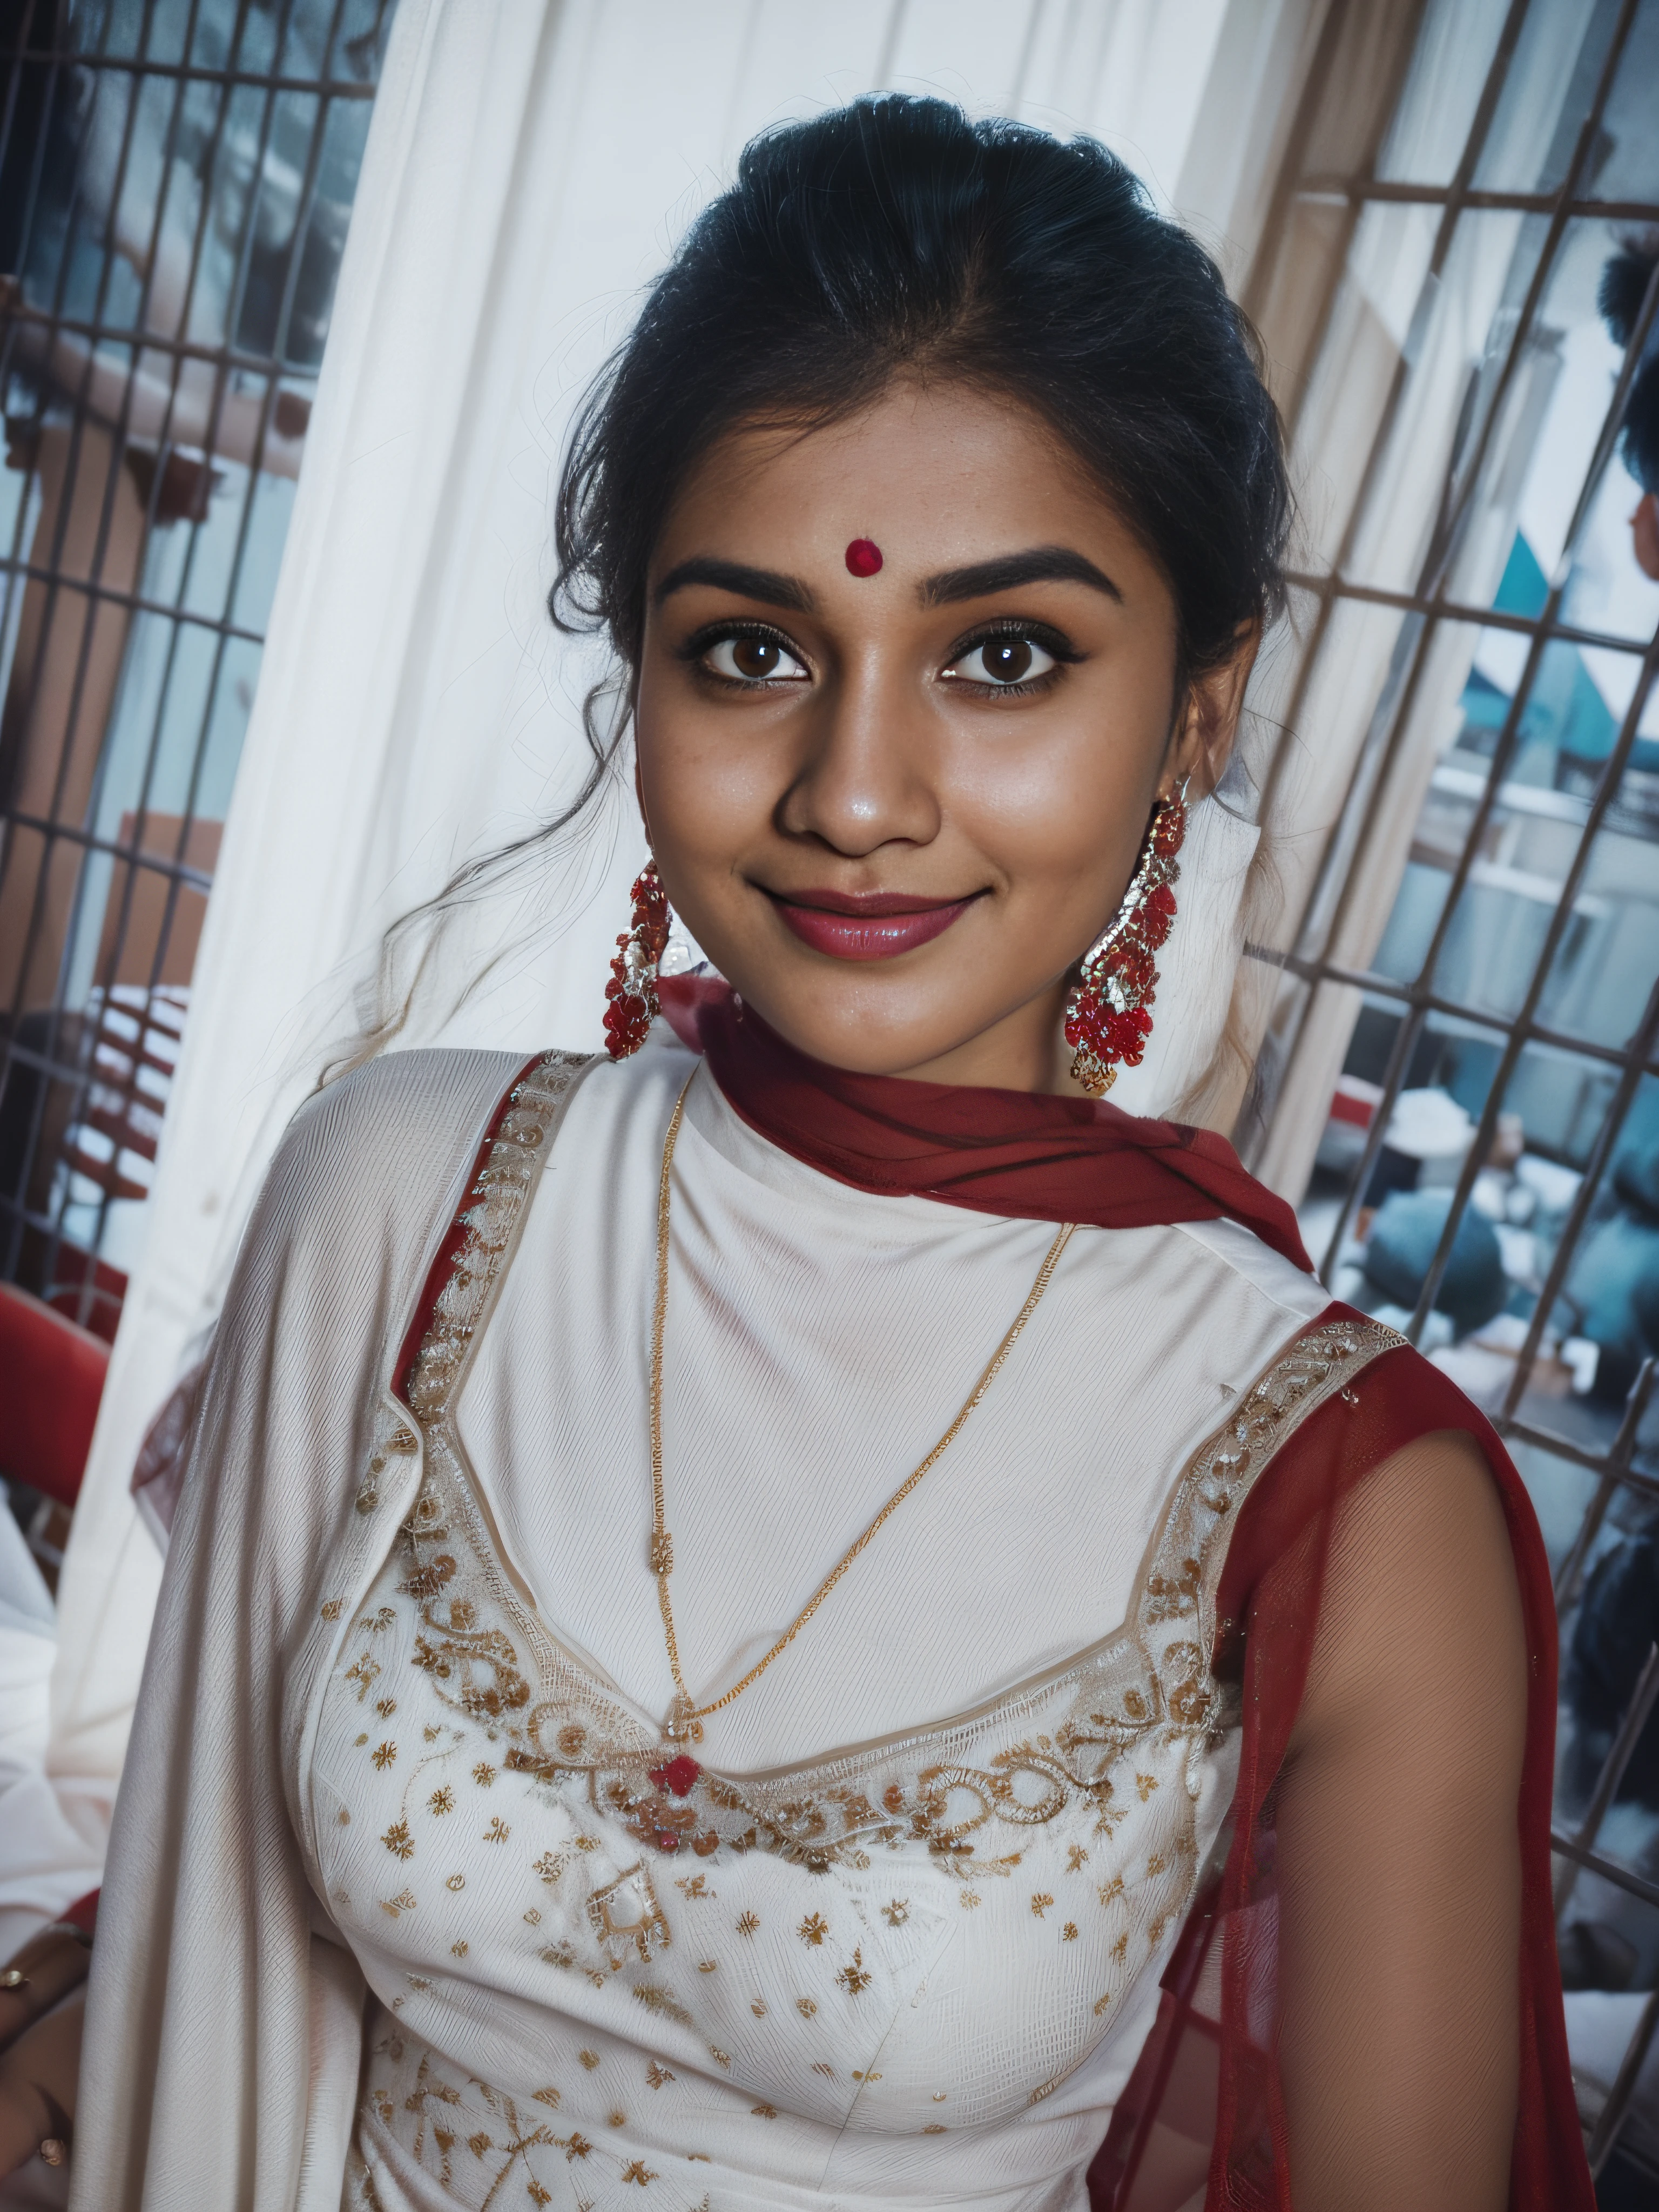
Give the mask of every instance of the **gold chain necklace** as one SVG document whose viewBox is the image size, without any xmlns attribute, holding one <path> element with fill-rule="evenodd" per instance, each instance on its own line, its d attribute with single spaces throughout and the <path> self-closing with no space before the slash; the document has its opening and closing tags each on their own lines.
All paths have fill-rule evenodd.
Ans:
<svg viewBox="0 0 1659 2212">
<path fill-rule="evenodd" d="M 664 1735 L 672 1744 L 702 1739 L 702 1720 L 731 1705 L 788 1647 L 877 1533 L 939 1460 L 981 1402 L 1042 1298 L 1076 1224 L 1062 1224 L 1037 1273 L 1032 1290 L 957 1415 L 934 1446 L 888 1499 L 825 1577 L 796 1618 L 759 1661 L 720 1697 L 700 1707 L 694 1705 L 683 1678 L 669 1588 L 673 1563 L 672 1540 L 665 1524 L 661 1410 L 663 1347 L 667 1302 L 671 1176 L 673 1155 L 693 1073 L 677 1100 L 665 1137 L 659 1195 L 656 1275 L 650 1379 L 650 1431 L 653 1504 L 651 1556 L 676 1693 Z M 690 1790 L 700 1771 L 690 1757 L 680 1756 L 652 1778 L 681 1796 Z"/>
</svg>

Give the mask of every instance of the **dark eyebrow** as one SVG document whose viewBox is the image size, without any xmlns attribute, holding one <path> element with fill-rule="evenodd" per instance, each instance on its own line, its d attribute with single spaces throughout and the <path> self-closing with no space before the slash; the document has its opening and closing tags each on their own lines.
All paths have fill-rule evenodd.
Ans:
<svg viewBox="0 0 1659 2212">
<path fill-rule="evenodd" d="M 816 605 L 806 585 L 793 577 L 712 556 L 693 556 L 670 570 L 655 588 L 653 603 L 659 609 L 672 593 L 694 585 L 706 585 L 776 606 L 807 612 Z"/>
<path fill-rule="evenodd" d="M 1105 573 L 1079 552 L 1060 545 L 1050 545 L 1006 555 L 962 568 L 941 572 L 926 579 L 919 589 L 923 606 L 940 605 L 984 596 L 1036 582 L 1070 581 L 1082 582 L 1121 603 L 1121 591 Z"/>
</svg>

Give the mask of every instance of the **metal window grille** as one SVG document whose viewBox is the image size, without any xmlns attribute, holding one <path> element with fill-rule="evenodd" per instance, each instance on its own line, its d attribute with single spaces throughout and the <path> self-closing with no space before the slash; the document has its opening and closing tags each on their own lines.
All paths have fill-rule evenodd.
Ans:
<svg viewBox="0 0 1659 2212">
<path fill-rule="evenodd" d="M 1253 1155 L 1300 1203 L 1304 1234 L 1334 1291 L 1395 1321 L 1491 1412 L 1537 1503 L 1555 1571 L 1564 1662 L 1555 1892 L 1582 2113 L 1606 2201 L 1651 2202 L 1659 2174 L 1659 1408 L 1651 1402 L 1659 1310 L 1659 587 L 1640 568 L 1627 517 L 1642 494 L 1619 459 L 1628 401 L 1659 343 L 1654 276 L 1620 347 L 1597 306 L 1601 275 L 1620 246 L 1659 245 L 1659 6 L 1652 0 L 1429 0 L 1389 52 L 1382 9 L 1332 11 L 1254 299 L 1273 349 L 1293 362 L 1284 397 L 1304 471 L 1309 546 L 1294 587 L 1290 643 L 1267 682 L 1279 726 L 1263 802 L 1334 826 L 1287 854 L 1291 921 L 1257 955 L 1279 967 Z M 1352 94 L 1362 34 L 1389 102 L 1373 145 L 1337 145 L 1320 118 Z"/>
<path fill-rule="evenodd" d="M 392 8 L 391 0 L 0 0 L 0 377 L 7 444 L 0 482 L 0 1272 L 108 1338 L 114 1334 L 189 1001 L 191 971 L 253 687 Z"/>
</svg>

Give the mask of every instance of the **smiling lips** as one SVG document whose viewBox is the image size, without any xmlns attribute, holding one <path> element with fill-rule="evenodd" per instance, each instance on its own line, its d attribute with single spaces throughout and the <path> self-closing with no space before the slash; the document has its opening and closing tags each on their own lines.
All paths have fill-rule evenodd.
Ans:
<svg viewBox="0 0 1659 2212">
<path fill-rule="evenodd" d="M 842 960 L 866 962 L 891 958 L 942 935 L 974 902 L 971 897 L 944 902 L 896 893 L 854 895 L 814 889 L 787 896 L 769 892 L 780 916 L 796 936 L 816 951 Z"/>
</svg>

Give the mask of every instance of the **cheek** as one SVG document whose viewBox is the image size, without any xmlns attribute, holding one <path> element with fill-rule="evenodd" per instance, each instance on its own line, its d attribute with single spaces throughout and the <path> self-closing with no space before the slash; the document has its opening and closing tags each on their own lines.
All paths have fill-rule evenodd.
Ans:
<svg viewBox="0 0 1659 2212">
<path fill-rule="evenodd" d="M 636 748 L 644 799 L 653 837 L 662 850 L 717 863 L 722 854 L 734 855 L 767 823 L 778 799 L 776 750 L 759 714 L 740 717 L 711 709 L 671 683 L 655 684 L 641 683 L 635 711 Z"/>
<path fill-rule="evenodd" d="M 963 830 L 1005 870 L 1012 887 L 1025 896 L 1063 904 L 1074 896 L 1096 899 L 1102 879 L 1119 877 L 1132 862 L 1146 826 L 1162 755 L 1163 725 L 1158 711 L 1126 715 L 1101 708 L 1069 714 L 1036 741 L 969 748 L 963 760 L 957 791 L 957 817 Z"/>
</svg>

